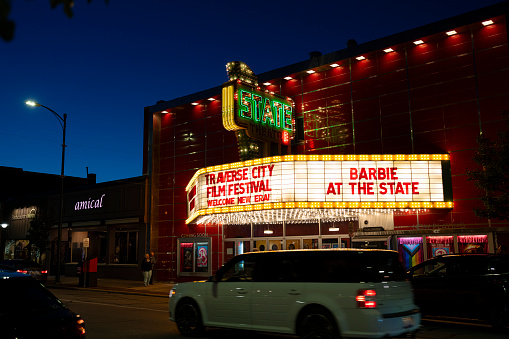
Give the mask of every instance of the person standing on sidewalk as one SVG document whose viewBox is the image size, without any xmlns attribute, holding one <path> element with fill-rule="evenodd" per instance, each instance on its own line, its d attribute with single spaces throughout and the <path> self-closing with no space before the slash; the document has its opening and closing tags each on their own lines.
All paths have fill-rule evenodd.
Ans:
<svg viewBox="0 0 509 339">
<path fill-rule="evenodd" d="M 150 260 L 152 267 L 151 271 L 152 271 L 149 284 L 152 285 L 153 285 L 153 281 L 155 269 L 156 259 L 154 252 L 151 252 L 150 255 Z"/>
<path fill-rule="evenodd" d="M 147 253 L 141 265 L 141 270 L 143 275 L 144 281 L 144 286 L 148 286 L 149 282 L 151 278 L 152 272 L 152 265 L 151 263 L 149 254 Z"/>
</svg>

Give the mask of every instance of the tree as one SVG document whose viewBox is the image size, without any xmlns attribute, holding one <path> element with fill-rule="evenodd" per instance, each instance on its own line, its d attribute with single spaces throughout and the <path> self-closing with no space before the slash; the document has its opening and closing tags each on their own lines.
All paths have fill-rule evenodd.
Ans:
<svg viewBox="0 0 509 339">
<path fill-rule="evenodd" d="M 50 238 L 51 229 L 55 219 L 51 214 L 47 214 L 42 210 L 38 210 L 34 218 L 30 222 L 30 227 L 27 234 L 27 238 L 31 246 L 35 246 L 35 249 L 32 247 L 30 251 L 37 250 L 43 253 L 48 249 L 50 241 L 49 236 Z"/>
<path fill-rule="evenodd" d="M 11 9 L 11 0 L 0 0 L 0 37 L 5 41 L 9 41 L 13 39 L 15 30 L 15 25 L 14 21 L 10 20 L 9 16 Z M 50 5 L 52 9 L 62 5 L 64 12 L 68 18 L 72 18 L 73 14 L 72 9 L 74 5 L 74 0 L 49 0 Z M 89 3 L 93 0 L 87 0 L 87 3 Z M 108 0 L 103 0 L 107 3 L 108 3 Z"/>
<path fill-rule="evenodd" d="M 480 190 L 480 199 L 485 207 L 479 208 L 474 208 L 475 215 L 481 218 L 505 220 L 509 219 L 509 112 L 502 113 L 506 127 L 503 131 L 499 132 L 497 140 L 492 140 L 482 134 L 478 137 L 477 142 L 479 146 L 477 151 L 473 159 L 480 167 L 475 170 L 467 170 L 467 174 L 470 180 L 475 182 L 476 187 Z"/>
</svg>

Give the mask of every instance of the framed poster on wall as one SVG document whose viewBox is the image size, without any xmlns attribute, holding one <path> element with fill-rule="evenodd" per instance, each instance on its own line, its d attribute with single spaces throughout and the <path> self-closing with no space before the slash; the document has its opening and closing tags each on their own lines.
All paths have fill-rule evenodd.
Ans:
<svg viewBox="0 0 509 339">
<path fill-rule="evenodd" d="M 178 275 L 181 276 L 211 276 L 211 271 L 210 255 L 211 247 L 211 242 L 210 238 L 179 238 L 177 241 L 177 266 L 179 270 Z"/>
</svg>

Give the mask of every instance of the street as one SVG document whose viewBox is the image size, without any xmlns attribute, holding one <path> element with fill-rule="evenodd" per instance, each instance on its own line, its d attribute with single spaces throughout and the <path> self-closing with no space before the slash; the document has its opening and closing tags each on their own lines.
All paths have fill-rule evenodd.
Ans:
<svg viewBox="0 0 509 339">
<path fill-rule="evenodd" d="M 125 338 L 158 339 L 182 338 L 173 322 L 169 321 L 168 316 L 167 298 L 130 294 L 109 293 L 83 289 L 62 289 L 50 288 L 51 292 L 54 294 L 72 310 L 82 316 L 86 323 L 87 339 L 106 338 Z M 509 332 L 502 333 L 494 331 L 490 326 L 476 325 L 465 323 L 456 323 L 433 321 L 423 321 L 422 330 L 417 334 L 417 339 L 509 339 Z M 213 339 L 228 338 L 258 339 L 295 338 L 291 336 L 217 329 L 209 329 L 203 338 Z"/>
</svg>

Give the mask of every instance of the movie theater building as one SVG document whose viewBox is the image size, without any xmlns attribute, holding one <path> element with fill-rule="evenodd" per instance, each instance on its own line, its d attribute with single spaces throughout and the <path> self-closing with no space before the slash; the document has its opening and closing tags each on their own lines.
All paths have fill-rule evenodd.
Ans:
<svg viewBox="0 0 509 339">
<path fill-rule="evenodd" d="M 474 251 L 493 252 L 497 243 L 508 243 L 507 222 L 481 219 L 474 215 L 473 208 L 480 206 L 479 193 L 465 171 L 478 167 L 472 159 L 477 149 L 476 139 L 480 133 L 494 138 L 503 125 L 501 112 L 509 110 L 509 55 L 506 24 L 507 4 L 502 3 L 324 55 L 311 52 L 308 60 L 257 75 L 241 61 L 228 62 L 226 79 L 219 79 L 217 87 L 146 107 L 144 137 L 144 172 L 150 174 L 150 202 L 151 248 L 158 254 L 158 280 L 195 280 L 208 276 L 234 255 L 248 251 L 355 247 L 396 249 L 407 267 L 438 254 Z"/>
</svg>

